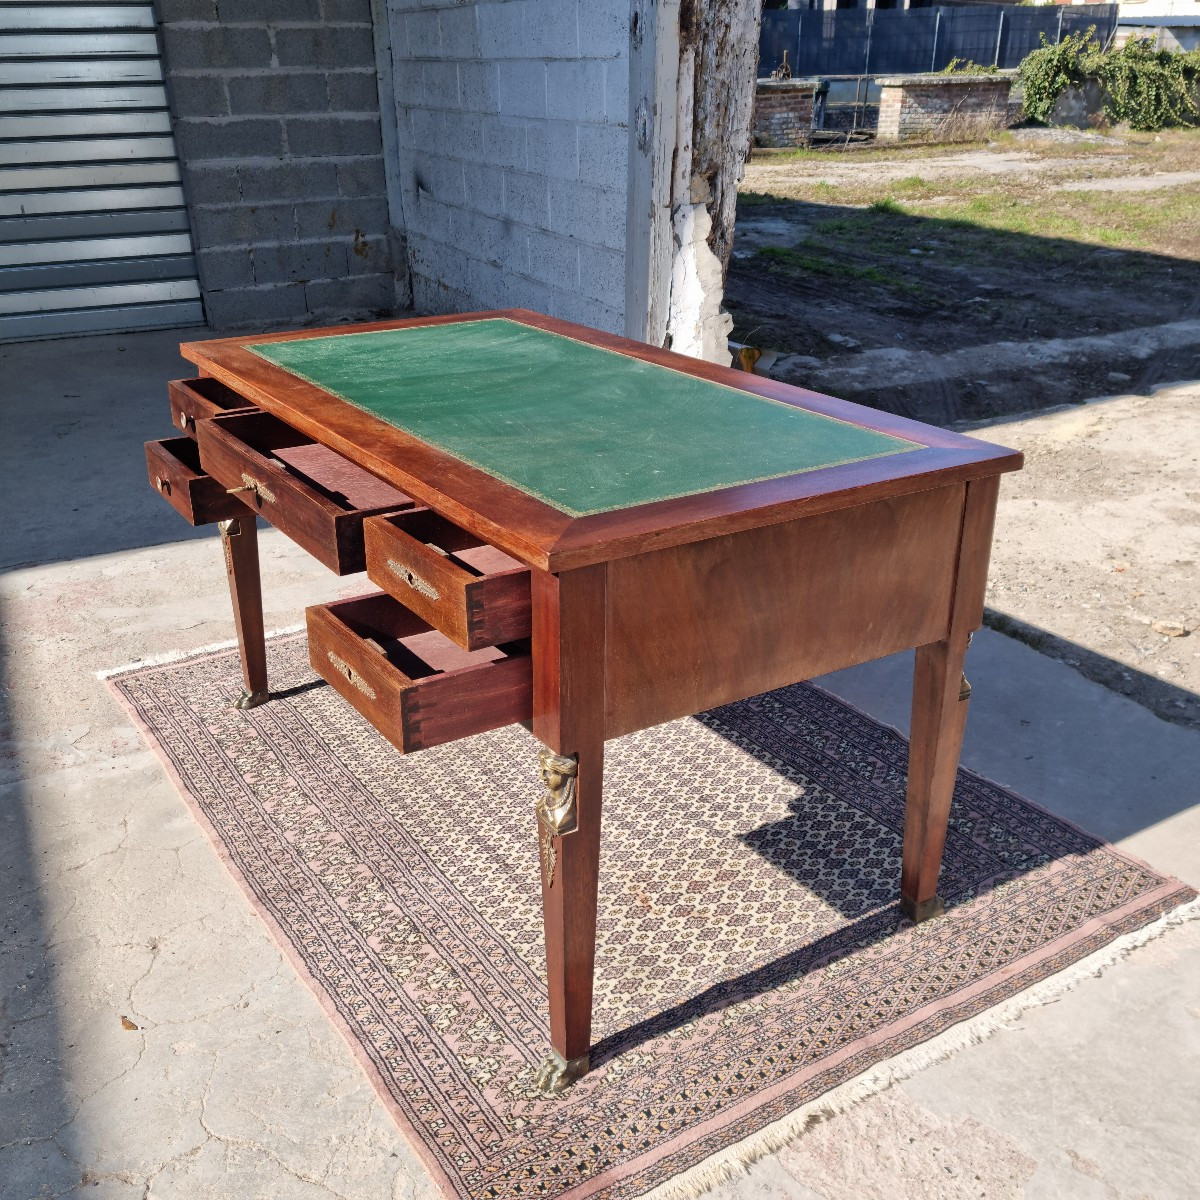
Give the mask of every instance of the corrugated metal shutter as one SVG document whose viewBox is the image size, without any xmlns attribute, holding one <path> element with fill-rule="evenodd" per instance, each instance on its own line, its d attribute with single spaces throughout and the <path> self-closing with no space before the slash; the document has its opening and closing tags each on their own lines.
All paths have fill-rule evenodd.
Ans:
<svg viewBox="0 0 1200 1200">
<path fill-rule="evenodd" d="M 152 9 L 149 3 L 63 3 L 40 0 L 22 3 L 0 2 L 0 341 L 204 323 L 193 250 L 167 107 Z"/>
</svg>

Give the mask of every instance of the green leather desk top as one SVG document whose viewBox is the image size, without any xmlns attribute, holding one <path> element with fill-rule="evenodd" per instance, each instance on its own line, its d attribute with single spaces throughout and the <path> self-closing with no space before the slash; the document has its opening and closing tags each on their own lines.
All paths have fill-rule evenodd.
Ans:
<svg viewBox="0 0 1200 1200">
<path fill-rule="evenodd" d="M 502 318 L 246 345 L 247 350 L 415 437 L 576 517 L 915 450 L 917 444 Z"/>
</svg>

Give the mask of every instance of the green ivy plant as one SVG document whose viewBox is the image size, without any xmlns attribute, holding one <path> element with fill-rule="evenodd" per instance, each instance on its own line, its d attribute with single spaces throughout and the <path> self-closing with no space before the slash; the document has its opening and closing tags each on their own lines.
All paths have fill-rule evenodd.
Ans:
<svg viewBox="0 0 1200 1200">
<path fill-rule="evenodd" d="M 954 57 L 937 73 L 944 75 L 993 75 L 998 74 L 998 67 L 994 65 L 984 65 L 969 59 L 963 59 Z"/>
<path fill-rule="evenodd" d="M 1069 87 L 1092 81 L 1100 85 L 1106 118 L 1114 122 L 1127 122 L 1134 130 L 1153 131 L 1171 125 L 1196 124 L 1200 111 L 1196 96 L 1200 90 L 1200 51 L 1182 53 L 1157 49 L 1150 39 L 1129 39 L 1122 48 L 1105 52 L 1095 37 L 1094 27 L 1051 45 L 1042 34 L 1042 46 L 1024 59 L 1018 71 L 1027 117 L 1047 123 L 1059 96 Z"/>
</svg>

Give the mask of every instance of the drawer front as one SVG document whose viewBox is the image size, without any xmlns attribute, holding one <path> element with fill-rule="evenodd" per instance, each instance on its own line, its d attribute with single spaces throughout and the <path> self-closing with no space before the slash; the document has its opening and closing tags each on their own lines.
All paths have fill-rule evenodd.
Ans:
<svg viewBox="0 0 1200 1200">
<path fill-rule="evenodd" d="M 369 515 L 412 508 L 413 500 L 268 414 L 252 410 L 203 420 L 197 427 L 197 440 L 204 469 L 243 498 L 246 504 L 338 575 L 364 570 L 363 519 Z"/>
<path fill-rule="evenodd" d="M 169 381 L 168 388 L 172 424 L 184 433 L 194 438 L 197 422 L 228 412 L 255 408 L 252 404 L 225 385 L 212 378 L 199 378 Z"/>
<path fill-rule="evenodd" d="M 181 437 L 145 443 L 148 474 L 151 485 L 194 527 L 246 515 L 247 509 L 237 496 L 229 495 L 221 483 L 202 471 L 197 446 L 191 438 Z"/>
<path fill-rule="evenodd" d="M 311 607 L 306 612 L 310 660 L 314 669 L 402 753 L 426 748 L 520 721 L 530 721 L 532 712 L 532 668 L 527 644 L 467 652 L 445 638 L 417 616 L 381 592 L 364 597 Z"/>
<path fill-rule="evenodd" d="M 392 516 L 369 518 L 364 525 L 366 569 L 372 581 L 465 649 L 474 650 L 528 637 L 531 631 L 530 569 L 428 509 L 417 509 Z"/>
</svg>

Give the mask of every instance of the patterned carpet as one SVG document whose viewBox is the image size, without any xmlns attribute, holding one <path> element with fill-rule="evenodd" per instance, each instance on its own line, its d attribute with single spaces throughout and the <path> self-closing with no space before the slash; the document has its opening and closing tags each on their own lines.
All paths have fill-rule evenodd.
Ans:
<svg viewBox="0 0 1200 1200">
<path fill-rule="evenodd" d="M 466 1198 L 637 1197 L 891 1056 L 981 1012 L 1194 896 L 1193 892 L 980 777 L 960 774 L 943 878 L 948 915 L 915 928 L 899 919 L 896 901 L 906 761 L 905 741 L 822 691 L 803 684 L 608 743 L 592 1073 L 560 1098 L 542 1098 L 532 1084 L 547 1044 L 534 802 L 540 792 L 534 739 L 518 726 L 402 758 L 309 669 L 303 637 L 270 643 L 273 702 L 248 712 L 229 707 L 241 684 L 232 651 L 131 671 L 110 681 L 158 751 L 225 860 L 350 1043 L 386 1103 L 448 1195 Z"/>
</svg>

